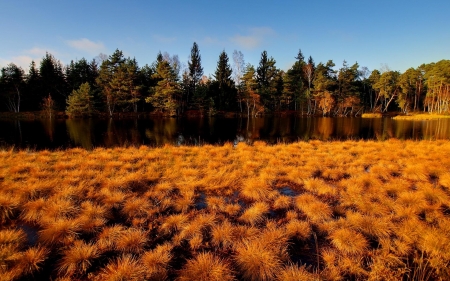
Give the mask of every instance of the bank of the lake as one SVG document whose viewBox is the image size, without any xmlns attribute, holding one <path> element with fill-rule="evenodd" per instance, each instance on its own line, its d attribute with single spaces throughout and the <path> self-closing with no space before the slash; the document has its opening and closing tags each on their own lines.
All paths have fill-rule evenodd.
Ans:
<svg viewBox="0 0 450 281">
<path fill-rule="evenodd" d="M 43 280 L 62 278 L 89 280 L 116 280 L 120 278 L 132 278 L 138 280 L 197 280 L 207 276 L 213 280 L 357 280 L 409 280 L 419 276 L 428 276 L 430 280 L 448 280 L 450 257 L 450 144 L 449 140 L 433 141 L 390 141 L 314 141 L 272 145 L 261 142 L 218 145 L 190 146 L 137 147 L 87 150 L 81 148 L 53 151 L 32 151 L 0 150 L 0 243 L 2 247 L 1 274 L 3 278 L 16 279 L 31 277 Z"/>
<path fill-rule="evenodd" d="M 409 120 L 416 121 L 429 120 L 446 119 L 450 118 L 450 115 L 439 114 L 419 113 L 417 114 L 399 115 L 394 117 L 395 120 Z"/>
</svg>

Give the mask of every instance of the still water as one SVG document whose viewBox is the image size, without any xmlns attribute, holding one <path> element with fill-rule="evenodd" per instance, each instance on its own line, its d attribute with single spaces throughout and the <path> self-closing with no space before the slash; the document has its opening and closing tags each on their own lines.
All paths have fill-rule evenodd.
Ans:
<svg viewBox="0 0 450 281">
<path fill-rule="evenodd" d="M 182 144 L 193 145 L 210 143 L 215 144 L 244 141 L 251 143 L 257 140 L 265 141 L 269 143 L 288 142 L 313 139 L 328 140 L 364 139 L 385 140 L 390 138 L 419 140 L 424 139 L 450 139 L 450 119 L 444 119 L 424 121 L 416 121 L 394 120 L 390 118 L 376 118 L 372 119 L 354 118 L 318 118 L 278 117 L 269 116 L 261 118 L 156 118 L 116 120 L 81 119 L 20 121 L 14 120 L 0 121 L 0 147 L 28 148 L 37 150 L 46 149 L 61 149 L 73 147 L 82 147 L 90 150 L 96 147 L 137 146 L 143 145 L 158 146 L 166 144 L 178 145 Z"/>
</svg>

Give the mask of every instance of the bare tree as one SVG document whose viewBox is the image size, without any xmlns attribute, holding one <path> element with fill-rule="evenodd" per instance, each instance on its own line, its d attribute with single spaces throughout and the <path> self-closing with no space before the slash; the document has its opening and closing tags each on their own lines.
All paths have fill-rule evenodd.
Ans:
<svg viewBox="0 0 450 281">
<path fill-rule="evenodd" d="M 234 79 L 238 94 L 237 96 L 241 113 L 243 111 L 242 106 L 243 95 L 242 86 L 241 88 L 243 74 L 245 70 L 245 66 L 244 57 L 241 51 L 234 50 L 233 55 L 233 67 Z"/>
<path fill-rule="evenodd" d="M 95 62 L 99 65 L 101 65 L 103 62 L 104 61 L 108 59 L 108 55 L 104 54 L 105 53 L 100 53 L 99 55 L 94 58 Z"/>
<path fill-rule="evenodd" d="M 311 83 L 314 78 L 314 66 L 311 64 L 307 64 L 303 67 L 303 71 L 306 78 L 308 82 L 308 90 L 307 94 L 308 104 L 308 114 L 310 114 L 311 108 Z"/>
<path fill-rule="evenodd" d="M 17 66 L 13 63 L 11 63 L 1 69 L 0 84 L 4 84 L 7 98 L 7 105 L 10 111 L 16 112 L 16 113 L 20 111 L 21 97 L 21 89 L 24 83 L 25 74 L 22 68 Z"/>
</svg>

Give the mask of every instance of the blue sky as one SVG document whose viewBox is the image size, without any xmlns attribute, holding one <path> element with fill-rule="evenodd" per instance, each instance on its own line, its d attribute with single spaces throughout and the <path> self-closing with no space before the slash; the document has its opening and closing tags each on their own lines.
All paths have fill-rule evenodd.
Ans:
<svg viewBox="0 0 450 281">
<path fill-rule="evenodd" d="M 387 66 L 393 70 L 404 71 L 410 67 L 450 58 L 450 0 L 422 1 L 411 0 L 345 1 L 268 1 L 202 1 L 198 0 L 184 1 L 126 1 L 12 0 L 0 0 L 0 68 L 12 61 L 27 70 L 32 59 L 38 62 L 48 51 L 64 64 L 83 57 L 90 60 L 100 53 L 110 55 L 117 48 L 123 51 L 126 56 L 135 57 L 140 65 L 151 64 L 159 51 L 179 56 L 181 62 L 187 64 L 193 41 L 198 43 L 205 75 L 213 74 L 221 51 L 225 50 L 231 59 L 233 50 L 240 50 L 244 55 L 245 62 L 258 66 L 261 51 L 265 50 L 275 59 L 278 68 L 286 70 L 292 65 L 300 48 L 306 57 L 311 55 L 316 63 L 333 60 L 338 68 L 345 59 L 350 65 L 356 62 L 373 70 Z"/>
</svg>

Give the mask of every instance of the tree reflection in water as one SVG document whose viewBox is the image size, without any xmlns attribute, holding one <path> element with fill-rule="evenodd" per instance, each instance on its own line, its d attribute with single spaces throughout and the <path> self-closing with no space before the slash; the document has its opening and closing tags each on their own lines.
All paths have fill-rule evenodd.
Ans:
<svg viewBox="0 0 450 281">
<path fill-rule="evenodd" d="M 180 145 L 221 144 L 228 142 L 235 144 L 242 142 L 252 143 L 257 140 L 273 143 L 315 139 L 326 140 L 367 139 L 385 140 L 391 138 L 420 140 L 421 139 L 450 139 L 450 119 L 444 119 L 421 121 L 395 120 L 388 118 L 337 118 L 323 117 L 317 118 L 279 117 L 267 116 L 262 118 L 160 118 L 113 120 L 83 119 L 23 121 L 14 120 L 0 121 L 0 144 L 4 146 L 12 146 L 19 148 L 50 149 L 72 147 L 83 147 L 87 149 L 98 147 L 135 146 L 145 145 L 160 146 L 167 144 Z"/>
</svg>

